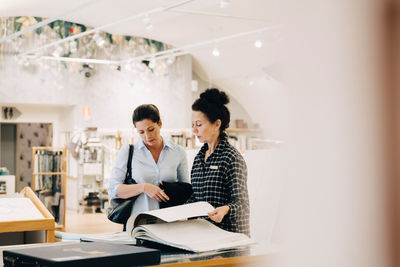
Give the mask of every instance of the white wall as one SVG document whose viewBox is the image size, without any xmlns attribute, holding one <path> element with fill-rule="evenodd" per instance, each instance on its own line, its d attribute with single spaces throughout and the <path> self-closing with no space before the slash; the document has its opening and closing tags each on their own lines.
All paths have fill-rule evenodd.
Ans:
<svg viewBox="0 0 400 267">
<path fill-rule="evenodd" d="M 64 140 L 61 140 L 60 133 L 61 132 L 66 130 L 64 121 L 66 114 L 69 114 L 73 107 L 62 105 L 43 105 L 21 104 L 6 104 L 0 103 L 1 106 L 7 105 L 8 106 L 12 106 L 18 109 L 22 113 L 21 116 L 11 120 L 4 120 L 1 116 L 0 122 L 25 123 L 53 123 L 53 145 L 56 146 L 63 144 Z"/>
<path fill-rule="evenodd" d="M 230 127 L 236 128 L 235 120 L 240 119 L 244 120 L 247 124 L 249 128 L 253 128 L 255 122 L 250 116 L 247 111 L 247 106 L 242 106 L 243 99 L 237 100 L 236 97 L 231 94 L 232 92 L 230 88 L 220 87 L 217 86 L 204 80 L 198 75 L 194 73 L 192 78 L 198 82 L 198 87 L 197 91 L 192 91 L 192 103 L 199 97 L 202 92 L 209 88 L 217 88 L 226 92 L 230 98 L 230 102 L 227 106 L 231 114 Z"/>
<path fill-rule="evenodd" d="M 272 139 L 286 139 L 285 137 L 288 127 L 288 120 L 287 116 L 289 108 L 288 99 L 290 91 L 281 83 L 277 82 L 274 78 L 267 78 L 266 76 L 262 76 L 256 79 L 245 79 L 237 78 L 220 80 L 220 84 L 228 88 L 231 95 L 238 100 L 252 119 L 254 123 L 258 123 L 263 130 L 266 137 Z"/>
<path fill-rule="evenodd" d="M 21 109 L 22 115 L 11 122 L 50 122 L 54 124 L 55 135 L 62 130 L 92 126 L 103 128 L 129 128 L 131 124 L 131 115 L 133 110 L 137 105 L 145 103 L 154 103 L 159 107 L 164 123 L 164 128 L 179 128 L 190 127 L 190 105 L 191 60 L 190 56 L 182 56 L 172 65 L 168 67 L 168 72 L 163 76 L 158 76 L 149 71 L 136 74 L 125 70 L 118 71 L 113 67 L 102 65 L 97 65 L 95 74 L 91 78 L 86 78 L 73 67 L 66 68 L 60 63 L 52 62 L 53 66 L 49 70 L 38 65 L 30 65 L 26 67 L 18 64 L 13 57 L 5 56 L 0 62 L 0 105 L 12 105 Z M 80 114 L 82 106 L 90 106 L 92 115 L 90 121 L 85 122 Z"/>
</svg>

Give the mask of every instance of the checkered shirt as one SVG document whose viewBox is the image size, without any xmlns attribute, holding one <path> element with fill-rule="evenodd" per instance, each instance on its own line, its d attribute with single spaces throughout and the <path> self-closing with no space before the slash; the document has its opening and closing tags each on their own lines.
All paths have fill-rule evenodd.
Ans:
<svg viewBox="0 0 400 267">
<path fill-rule="evenodd" d="M 249 204 L 247 184 L 247 166 L 242 156 L 228 141 L 226 136 L 222 136 L 214 152 L 208 157 L 206 162 L 204 162 L 205 154 L 208 148 L 208 144 L 204 144 L 196 156 L 194 160 L 191 172 L 191 181 L 194 192 L 188 202 L 205 201 L 216 207 L 228 205 L 230 209 L 228 213 L 223 219 L 221 223 L 212 222 L 216 225 L 228 231 L 243 233 L 250 236 L 249 225 Z"/>
</svg>

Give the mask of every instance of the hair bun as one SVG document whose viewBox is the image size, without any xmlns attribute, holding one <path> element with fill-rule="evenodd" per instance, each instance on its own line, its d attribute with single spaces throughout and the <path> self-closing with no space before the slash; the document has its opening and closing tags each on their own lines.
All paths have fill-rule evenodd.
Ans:
<svg viewBox="0 0 400 267">
<path fill-rule="evenodd" d="M 208 89 L 204 92 L 200 94 L 200 99 L 203 99 L 209 102 L 215 103 L 219 105 L 224 105 L 229 103 L 229 98 L 227 94 L 226 93 L 215 88 L 210 88 L 212 89 Z"/>
</svg>

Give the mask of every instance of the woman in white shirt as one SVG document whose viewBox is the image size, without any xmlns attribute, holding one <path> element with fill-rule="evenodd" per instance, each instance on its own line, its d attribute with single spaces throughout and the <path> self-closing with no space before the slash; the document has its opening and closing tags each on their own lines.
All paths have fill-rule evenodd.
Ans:
<svg viewBox="0 0 400 267">
<path fill-rule="evenodd" d="M 160 134 L 160 130 L 162 125 L 158 108 L 152 104 L 144 104 L 139 106 L 134 110 L 132 118 L 133 123 L 141 139 L 134 144 L 134 149 L 132 159 L 132 177 L 138 184 L 123 184 L 126 174 L 129 149 L 128 145 L 123 146 L 118 155 L 112 171 L 108 187 L 108 192 L 111 198 L 129 198 L 134 196 L 138 196 L 133 205 L 132 214 L 157 209 L 159 208 L 159 203 L 168 201 L 169 197 L 165 193 L 160 187 L 161 181 L 190 183 L 185 149 L 178 145 L 165 140 Z"/>
</svg>

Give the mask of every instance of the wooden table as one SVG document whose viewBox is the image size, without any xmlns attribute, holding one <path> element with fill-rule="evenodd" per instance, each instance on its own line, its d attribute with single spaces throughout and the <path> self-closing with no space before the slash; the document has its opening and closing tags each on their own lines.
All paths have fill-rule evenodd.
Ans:
<svg viewBox="0 0 400 267">
<path fill-rule="evenodd" d="M 35 194 L 30 187 L 25 187 L 21 192 L 25 197 L 30 199 L 43 216 L 43 219 L 28 220 L 12 221 L 4 221 L 0 222 L 0 233 L 17 232 L 33 231 L 38 230 L 42 230 L 46 231 L 46 242 L 54 242 L 55 240 L 54 234 L 55 226 L 54 218 Z"/>
</svg>

